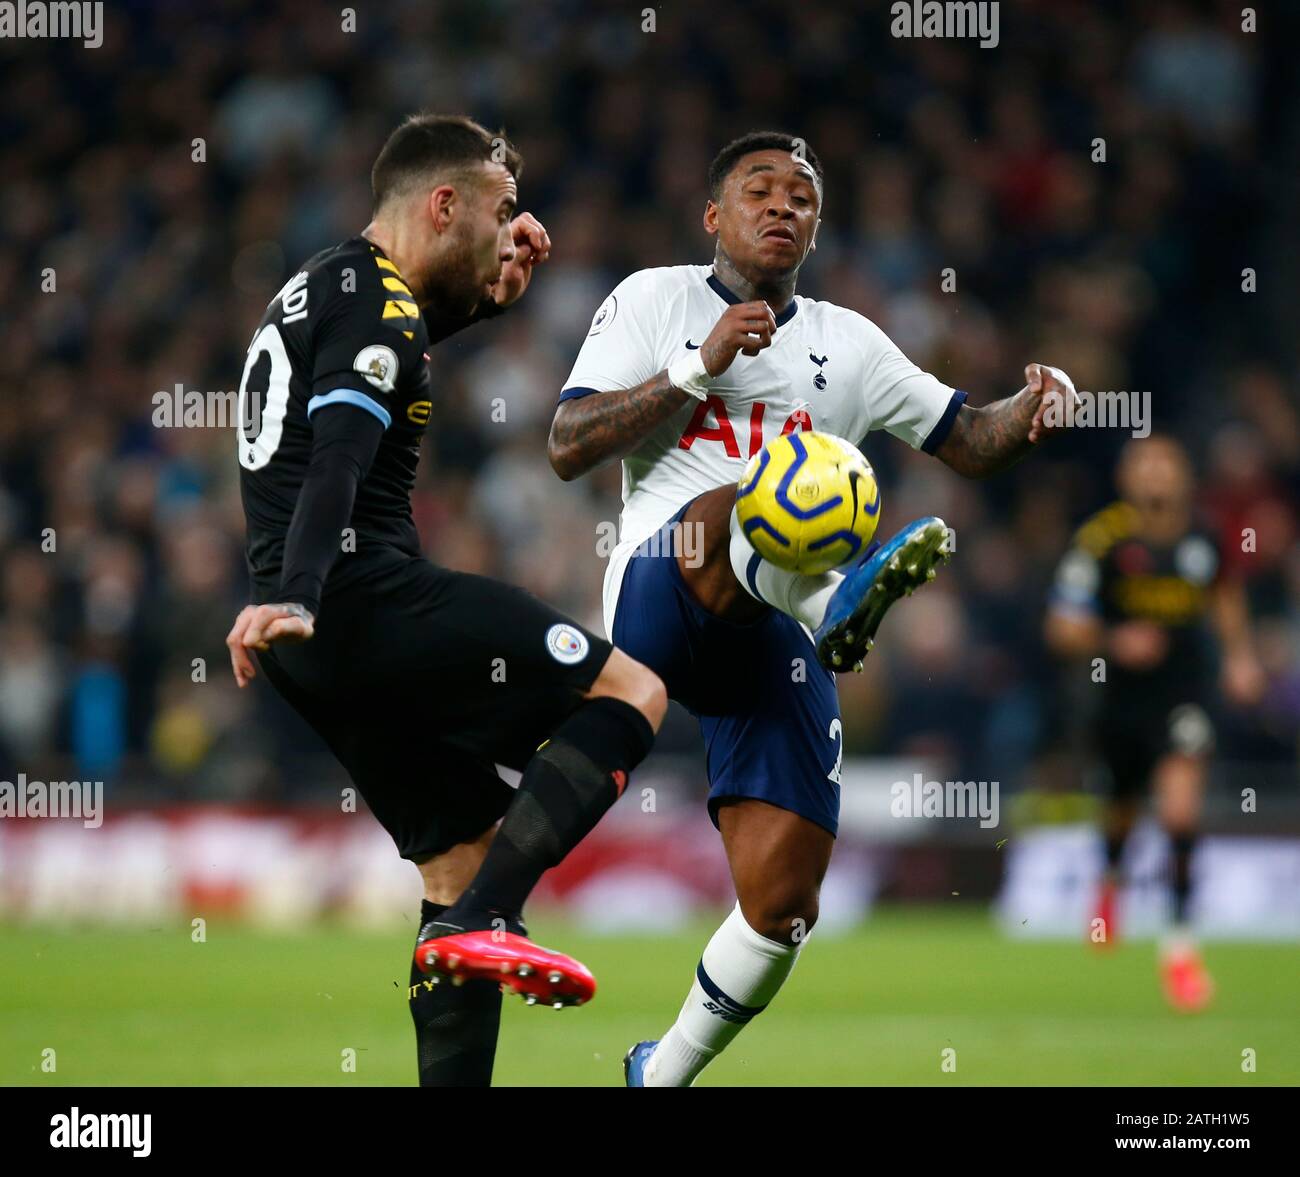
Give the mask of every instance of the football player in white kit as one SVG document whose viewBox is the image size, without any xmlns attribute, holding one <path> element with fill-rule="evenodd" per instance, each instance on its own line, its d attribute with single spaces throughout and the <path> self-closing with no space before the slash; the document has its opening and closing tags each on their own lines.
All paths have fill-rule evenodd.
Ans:
<svg viewBox="0 0 1300 1177">
<path fill-rule="evenodd" d="M 1013 464 L 1048 431 L 1044 411 L 1053 400 L 1076 394 L 1063 372 L 1029 364 L 1024 389 L 982 409 L 909 361 L 873 323 L 852 310 L 794 295 L 798 270 L 815 243 L 822 200 L 822 171 L 816 156 L 790 135 L 759 131 L 728 144 L 711 165 L 704 227 L 717 241 L 713 264 L 646 269 L 627 277 L 601 305 L 560 397 L 548 447 L 552 466 L 567 481 L 613 459 L 622 459 L 624 508 L 604 587 L 605 626 L 615 644 L 660 673 L 670 693 L 699 718 L 707 749 L 710 815 L 722 836 L 739 902 L 705 948 L 691 991 L 674 1026 L 659 1040 L 634 1045 L 624 1062 L 628 1086 L 686 1086 L 779 991 L 818 915 L 818 895 L 837 831 L 841 726 L 833 670 L 859 664 L 888 605 L 930 577 L 943 552 L 943 522 L 921 519 L 848 569 L 810 577 L 780 570 L 758 556 L 733 519 L 736 484 L 749 458 L 775 435 L 815 429 L 855 440 L 881 428 L 968 476 L 981 477 Z M 684 527 L 697 542 L 679 542 Z"/>
</svg>

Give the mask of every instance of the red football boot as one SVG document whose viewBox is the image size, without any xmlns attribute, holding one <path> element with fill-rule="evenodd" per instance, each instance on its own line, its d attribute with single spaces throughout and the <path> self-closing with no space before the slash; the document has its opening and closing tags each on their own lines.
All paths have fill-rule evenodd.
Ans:
<svg viewBox="0 0 1300 1177">
<path fill-rule="evenodd" d="M 499 982 L 503 992 L 519 993 L 529 1005 L 541 1002 L 559 1008 L 584 1004 L 594 996 L 597 982 L 588 968 L 574 958 L 542 947 L 524 936 L 513 932 L 481 930 L 458 932 L 426 940 L 417 946 L 414 960 L 422 972 L 451 979 L 454 985 L 469 980 L 489 980 Z"/>
<path fill-rule="evenodd" d="M 1172 1008 L 1183 1013 L 1199 1012 L 1208 1006 L 1214 994 L 1214 984 L 1195 946 L 1187 941 L 1181 941 L 1162 948 L 1160 956 L 1160 973 L 1165 996 Z"/>
</svg>

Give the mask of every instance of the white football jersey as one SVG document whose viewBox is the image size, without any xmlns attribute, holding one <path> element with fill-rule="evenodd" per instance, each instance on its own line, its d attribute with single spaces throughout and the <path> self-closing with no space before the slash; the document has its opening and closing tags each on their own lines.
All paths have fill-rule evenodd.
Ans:
<svg viewBox="0 0 1300 1177">
<path fill-rule="evenodd" d="M 623 505 L 617 544 L 605 578 L 605 623 L 609 630 L 627 556 L 689 501 L 704 492 L 739 479 L 748 460 L 775 436 L 797 429 L 826 431 L 857 443 L 871 431 L 882 428 L 916 448 L 934 449 L 943 440 L 965 396 L 914 365 L 874 323 L 852 310 L 798 296 L 778 318 L 771 345 L 752 358 L 739 353 L 727 371 L 713 381 L 706 401 L 689 400 L 623 459 Z M 716 278 L 710 266 L 686 265 L 642 270 L 627 277 L 600 306 L 562 393 L 561 400 L 636 387 L 704 341 L 728 305 L 743 301 Z"/>
</svg>

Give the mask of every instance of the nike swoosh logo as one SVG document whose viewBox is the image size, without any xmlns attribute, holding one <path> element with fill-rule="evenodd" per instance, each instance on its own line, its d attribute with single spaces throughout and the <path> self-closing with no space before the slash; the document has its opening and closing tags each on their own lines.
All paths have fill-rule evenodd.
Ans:
<svg viewBox="0 0 1300 1177">
<path fill-rule="evenodd" d="M 850 483 L 852 498 L 852 519 L 856 520 L 858 513 L 858 483 L 860 476 L 859 472 L 855 470 L 850 472 Z"/>
<path fill-rule="evenodd" d="M 688 340 L 685 345 L 686 348 L 692 350 L 698 350 L 700 345 L 696 345 L 692 343 Z"/>
</svg>

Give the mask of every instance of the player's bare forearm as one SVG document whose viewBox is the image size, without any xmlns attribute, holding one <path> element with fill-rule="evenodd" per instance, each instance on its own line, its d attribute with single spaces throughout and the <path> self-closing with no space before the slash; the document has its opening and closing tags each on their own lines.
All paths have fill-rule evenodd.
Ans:
<svg viewBox="0 0 1300 1177">
<path fill-rule="evenodd" d="M 594 393 L 564 401 L 558 406 L 548 441 L 548 458 L 561 479 L 569 481 L 607 462 L 621 457 L 631 450 L 651 431 L 687 403 L 692 398 L 671 383 L 666 370 L 632 389 Z"/>
<path fill-rule="evenodd" d="M 948 435 L 935 454 L 951 468 L 966 477 L 981 478 L 1008 468 L 1020 459 L 1044 437 L 1063 428 L 1068 421 L 1070 408 L 1079 404 L 1079 397 L 1069 377 L 1062 371 L 1046 364 L 1030 363 L 1025 368 L 1026 386 L 1015 395 L 981 408 L 962 405 Z"/>
<path fill-rule="evenodd" d="M 1244 587 L 1238 580 L 1221 580 L 1211 594 L 1211 617 L 1222 647 L 1221 684 L 1228 698 L 1237 705 L 1254 705 L 1262 698 L 1267 688 L 1267 675 L 1257 654 L 1252 636 L 1248 602 Z"/>
<path fill-rule="evenodd" d="M 1023 390 L 1013 396 L 981 408 L 964 405 L 960 408 L 949 435 L 934 453 L 955 472 L 971 478 L 982 478 L 1008 468 L 1034 447 L 1029 437 L 1039 399 Z"/>
<path fill-rule="evenodd" d="M 1252 652 L 1254 647 L 1252 639 L 1249 609 L 1245 592 L 1241 582 L 1234 580 L 1226 579 L 1219 582 L 1210 595 L 1211 608 L 1210 616 L 1220 642 L 1226 653 Z"/>
</svg>

